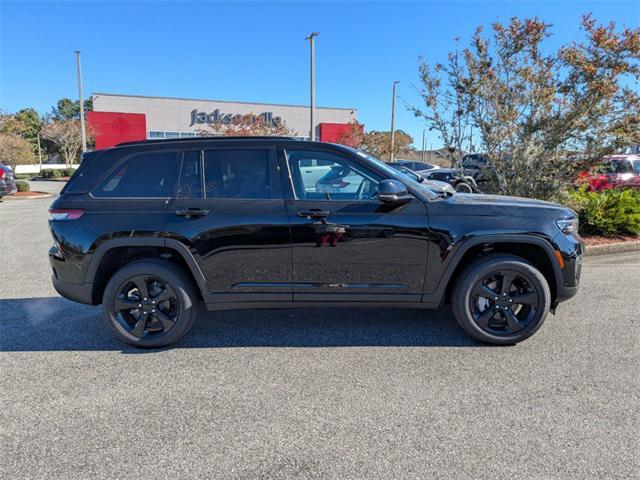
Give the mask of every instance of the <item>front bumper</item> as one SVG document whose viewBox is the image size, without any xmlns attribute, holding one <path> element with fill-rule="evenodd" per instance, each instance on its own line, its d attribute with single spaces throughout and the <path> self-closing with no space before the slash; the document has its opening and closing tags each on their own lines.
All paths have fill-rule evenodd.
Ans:
<svg viewBox="0 0 640 480">
<path fill-rule="evenodd" d="M 582 257 L 584 253 L 584 245 L 581 238 L 576 235 L 558 235 L 554 240 L 556 250 L 560 252 L 564 263 L 559 280 L 557 283 L 556 302 L 562 302 L 571 298 L 576 295 L 580 282 L 582 266 Z"/>
</svg>

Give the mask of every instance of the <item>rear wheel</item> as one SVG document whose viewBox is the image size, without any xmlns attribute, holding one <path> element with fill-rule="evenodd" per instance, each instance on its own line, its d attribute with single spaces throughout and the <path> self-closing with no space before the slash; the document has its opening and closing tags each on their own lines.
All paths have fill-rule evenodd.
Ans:
<svg viewBox="0 0 640 480">
<path fill-rule="evenodd" d="M 189 277 L 178 267 L 164 261 L 150 259 L 135 262 L 123 267 L 115 273 L 106 286 L 103 297 L 103 318 L 117 338 L 126 343 L 141 348 L 160 348 L 177 342 L 188 332 L 197 316 L 199 297 Z"/>
<path fill-rule="evenodd" d="M 475 338 L 484 342 L 496 344 L 515 344 L 529 337 L 541 327 L 550 308 L 551 296 L 548 284 L 543 274 L 527 261 L 517 256 L 505 254 L 492 254 L 475 261 L 462 271 L 454 285 L 452 292 L 452 308 L 457 321 L 464 330 Z"/>
</svg>

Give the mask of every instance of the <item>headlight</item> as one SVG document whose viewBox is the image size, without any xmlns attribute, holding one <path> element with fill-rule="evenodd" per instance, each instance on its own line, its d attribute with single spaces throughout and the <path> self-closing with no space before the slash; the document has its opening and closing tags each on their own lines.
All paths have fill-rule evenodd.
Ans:
<svg viewBox="0 0 640 480">
<path fill-rule="evenodd" d="M 555 222 L 558 227 L 562 232 L 566 234 L 570 234 L 577 233 L 578 229 L 578 218 L 574 218 L 570 219 L 560 219 Z"/>
</svg>

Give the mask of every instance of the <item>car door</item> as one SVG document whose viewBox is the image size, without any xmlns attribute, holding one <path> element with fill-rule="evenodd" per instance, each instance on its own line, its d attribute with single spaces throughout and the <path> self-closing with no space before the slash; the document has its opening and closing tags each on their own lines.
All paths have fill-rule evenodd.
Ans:
<svg viewBox="0 0 640 480">
<path fill-rule="evenodd" d="M 292 297 L 291 288 L 291 258 L 289 225 L 283 198 L 274 147 L 229 146 L 184 152 L 175 197 L 167 209 L 167 237 L 178 239 L 190 248 L 205 278 L 209 292 L 206 300 L 210 302 L 259 301 L 290 301 Z"/>
<path fill-rule="evenodd" d="M 427 218 L 425 205 L 417 198 L 402 206 L 389 206 L 377 200 L 377 184 L 384 178 L 381 174 L 367 168 L 354 157 L 316 148 L 312 149 L 291 146 L 281 152 L 280 159 L 283 165 L 281 169 L 292 238 L 294 301 L 420 301 L 423 287 L 427 257 Z M 311 159 L 326 165 L 331 169 L 313 184 L 309 184 L 301 171 Z"/>
<path fill-rule="evenodd" d="M 156 245 L 163 244 L 161 237 L 165 227 L 166 214 L 165 210 L 173 191 L 178 165 L 178 151 L 166 149 L 151 150 L 146 148 L 141 151 L 137 149 L 125 149 L 122 158 L 114 158 L 110 168 L 98 181 L 89 194 L 70 201 L 71 196 L 66 195 L 64 200 L 66 206 L 61 208 L 81 208 L 85 210 L 82 220 L 83 227 L 87 233 L 87 238 L 96 238 L 95 243 L 89 248 L 96 249 L 104 242 L 117 239 L 145 238 L 145 243 Z"/>
</svg>

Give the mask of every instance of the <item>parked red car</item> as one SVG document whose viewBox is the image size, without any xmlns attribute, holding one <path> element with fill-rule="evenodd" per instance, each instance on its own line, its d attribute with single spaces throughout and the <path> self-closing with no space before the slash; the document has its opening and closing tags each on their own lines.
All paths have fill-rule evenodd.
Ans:
<svg viewBox="0 0 640 480">
<path fill-rule="evenodd" d="M 605 157 L 599 167 L 591 171 L 586 171 L 579 174 L 576 184 L 580 186 L 587 184 L 590 191 L 598 191 L 607 189 L 623 187 L 640 188 L 640 146 L 636 146 L 627 153 Z"/>
</svg>

